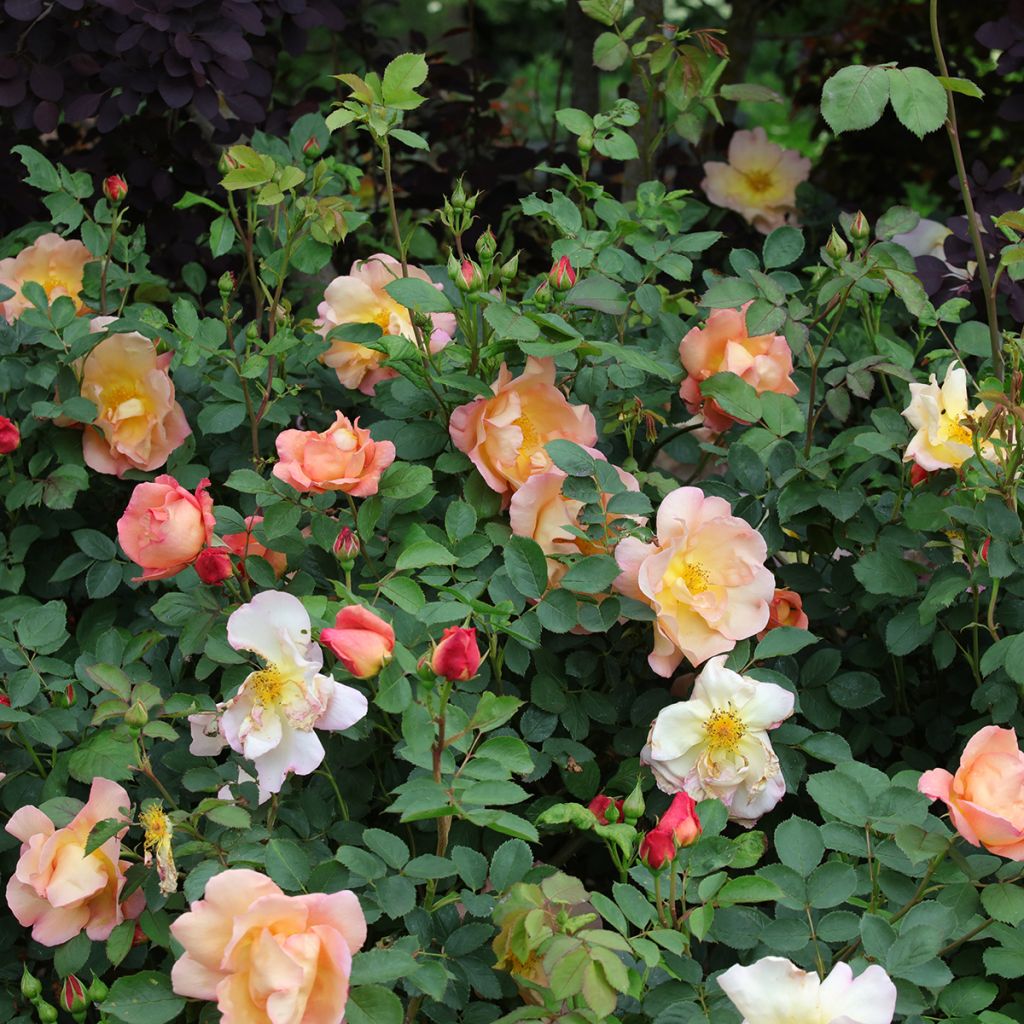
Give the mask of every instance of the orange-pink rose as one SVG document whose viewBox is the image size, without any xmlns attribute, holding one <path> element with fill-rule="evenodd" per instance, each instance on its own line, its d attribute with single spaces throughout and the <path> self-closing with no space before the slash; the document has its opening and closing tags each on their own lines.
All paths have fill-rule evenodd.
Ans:
<svg viewBox="0 0 1024 1024">
<path fill-rule="evenodd" d="M 7 885 L 7 905 L 21 925 L 32 928 L 32 938 L 44 945 L 55 947 L 78 935 L 84 929 L 91 940 L 105 940 L 121 921 L 139 916 L 145 904 L 144 893 L 139 889 L 122 905 L 121 898 L 129 862 L 120 860 L 121 840 L 127 830 L 130 801 L 124 788 L 108 779 L 96 778 L 92 784 L 88 801 L 67 826 L 58 829 L 47 815 L 32 805 L 22 807 L 12 815 L 5 829 L 22 842 L 19 862 Z M 125 821 L 125 827 L 88 855 L 84 852 L 92 828 L 105 818 Z"/>
<path fill-rule="evenodd" d="M 584 507 L 583 502 L 563 496 L 562 489 L 567 474 L 553 466 L 548 471 L 531 477 L 512 495 L 509 510 L 510 525 L 514 534 L 531 538 L 539 545 L 546 555 L 591 554 L 608 553 L 607 546 L 591 542 L 573 533 L 570 528 L 580 528 L 580 514 Z M 548 558 L 548 577 L 550 586 L 555 586 L 568 569 L 564 563 Z M 639 484 L 633 476 L 618 467 L 614 468 L 628 491 L 639 492 Z M 595 448 L 589 452 L 597 458 L 605 458 Z M 609 522 L 620 517 L 609 515 Z M 604 494 L 603 499 L 607 505 L 608 495 Z M 641 526 L 647 520 L 637 519 Z"/>
<path fill-rule="evenodd" d="M 171 453 L 192 433 L 182 409 L 175 399 L 175 389 L 168 372 L 173 353 L 159 354 L 154 342 L 137 333 L 111 335 L 102 341 L 77 365 L 81 394 L 98 408 L 94 423 L 86 426 L 83 435 L 83 455 L 86 463 L 96 471 L 121 476 L 128 470 L 152 471 L 164 465 Z M 101 329 L 106 318 L 97 318 L 92 324 Z"/>
<path fill-rule="evenodd" d="M 15 256 L 0 260 L 0 283 L 16 293 L 5 301 L 0 301 L 0 314 L 9 322 L 16 321 L 31 304 L 21 291 L 25 283 L 33 282 L 42 286 L 51 304 L 59 296 L 71 297 L 77 310 L 82 310 L 83 303 L 79 296 L 83 283 L 84 265 L 94 258 L 80 241 L 64 239 L 54 232 L 43 235 Z"/>
<path fill-rule="evenodd" d="M 395 445 L 389 441 L 374 441 L 369 430 L 359 427 L 358 417 L 354 423 L 338 411 L 335 422 L 325 432 L 286 430 L 277 436 L 276 444 L 279 460 L 273 470 L 274 475 L 301 492 L 318 493 L 342 491 L 357 498 L 377 494 L 381 474 L 395 461 Z"/>
<path fill-rule="evenodd" d="M 992 853 L 1016 861 L 1024 861 L 1024 755 L 1019 748 L 1015 729 L 987 726 L 978 731 L 967 744 L 955 775 L 940 767 L 923 773 L 917 788 L 928 797 L 941 800 L 947 804 L 952 822 L 959 834 L 970 844 L 984 847 Z"/>
<path fill-rule="evenodd" d="M 319 319 L 317 325 L 325 338 L 331 329 L 342 324 L 376 323 L 385 335 L 400 335 L 415 343 L 415 334 L 408 309 L 392 299 L 385 289 L 386 285 L 402 277 L 401 264 L 389 255 L 378 253 L 365 260 L 354 262 L 349 275 L 336 277 L 325 291 L 324 300 L 318 307 Z M 397 371 L 381 365 L 387 354 L 356 343 L 332 339 L 330 349 L 319 358 L 335 370 L 342 386 L 373 396 L 377 382 L 397 377 Z M 431 317 L 433 328 L 429 341 L 431 351 L 436 353 L 451 341 L 456 329 L 455 315 L 451 313 L 433 313 Z M 408 265 L 406 275 L 441 288 L 421 269 Z"/>
<path fill-rule="evenodd" d="M 706 427 L 716 432 L 724 431 L 738 421 L 723 410 L 714 399 L 702 397 L 699 384 L 721 372 L 731 372 L 750 384 L 758 394 L 770 392 L 791 396 L 799 392 L 791 377 L 793 372 L 792 351 L 784 336 L 769 334 L 748 337 L 746 319 L 747 302 L 741 310 L 721 309 L 712 311 L 704 328 L 693 327 L 683 338 L 679 347 L 680 358 L 688 375 L 681 385 L 679 394 L 692 414 L 702 413 Z"/>
<path fill-rule="evenodd" d="M 172 969 L 172 987 L 179 995 L 217 1002 L 221 1024 L 340 1024 L 344 1020 L 353 956 L 366 941 L 366 921 L 356 895 L 349 891 L 288 896 L 266 876 L 248 869 L 230 869 L 212 877 L 206 886 L 204 897 L 171 924 L 171 932 L 185 950 Z"/>
<path fill-rule="evenodd" d="M 656 613 L 654 648 L 648 659 L 653 671 L 669 678 L 685 656 L 694 667 L 733 648 L 738 641 L 755 635 L 766 626 L 775 585 L 774 576 L 764 565 L 767 554 L 766 541 L 745 521 L 733 515 L 727 500 L 705 494 L 697 487 L 680 487 L 665 497 L 657 512 L 657 540 L 648 544 L 630 536 L 619 542 L 615 554 L 622 573 L 614 585 L 624 594 L 649 604 Z"/>
<path fill-rule="evenodd" d="M 770 602 L 768 623 L 764 630 L 757 635 L 761 640 L 770 630 L 781 627 L 789 627 L 807 630 L 809 623 L 809 618 L 803 610 L 801 595 L 793 591 L 777 588 Z"/>
<path fill-rule="evenodd" d="M 118 536 L 122 549 L 144 572 L 132 582 L 165 578 L 178 574 L 191 564 L 211 541 L 215 523 L 212 498 L 205 492 L 210 480 L 202 480 L 193 495 L 171 476 L 164 474 L 149 482 L 137 484 L 126 509 L 117 524 Z"/>
<path fill-rule="evenodd" d="M 264 520 L 262 516 L 252 515 L 245 518 L 246 531 L 229 534 L 222 537 L 224 545 L 240 560 L 240 571 L 244 571 L 244 560 L 250 556 L 259 556 L 270 564 L 277 578 L 282 577 L 287 567 L 287 556 L 283 553 L 271 550 L 257 540 L 252 534 L 253 528 Z"/>
<path fill-rule="evenodd" d="M 320 631 L 320 642 L 328 647 L 342 663 L 346 670 L 358 678 L 369 678 L 375 675 L 392 659 L 395 643 L 395 635 L 392 626 L 367 608 L 360 605 L 350 605 L 341 609 L 336 615 L 335 626 Z"/>
<path fill-rule="evenodd" d="M 514 379 L 504 363 L 493 387 L 493 398 L 481 397 L 454 410 L 450 422 L 450 434 L 456 447 L 468 455 L 488 485 L 502 496 L 506 505 L 514 492 L 532 476 L 549 471 L 553 464 L 544 447 L 550 440 L 567 439 L 587 448 L 597 443 L 596 421 L 587 405 L 571 405 L 555 384 L 554 359 L 529 357 L 522 373 Z"/>
</svg>

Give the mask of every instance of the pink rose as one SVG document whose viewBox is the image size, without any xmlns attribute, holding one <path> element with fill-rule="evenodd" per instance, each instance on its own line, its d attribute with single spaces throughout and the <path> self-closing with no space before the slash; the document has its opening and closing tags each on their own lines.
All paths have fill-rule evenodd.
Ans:
<svg viewBox="0 0 1024 1024">
<path fill-rule="evenodd" d="M 791 396 L 799 392 L 791 377 L 793 372 L 792 351 L 784 336 L 770 334 L 748 337 L 745 317 L 749 302 L 741 310 L 721 309 L 712 311 L 704 328 L 693 327 L 683 338 L 679 347 L 680 358 L 688 375 L 681 385 L 680 394 L 691 414 L 702 413 L 707 427 L 716 432 L 722 432 L 738 421 L 727 413 L 712 399 L 702 397 L 699 384 L 721 372 L 731 372 L 750 384 L 759 395 L 768 391 Z"/>
<path fill-rule="evenodd" d="M 381 474 L 395 461 L 395 445 L 389 441 L 374 441 L 369 430 L 360 428 L 358 419 L 353 423 L 340 412 L 336 412 L 336 422 L 323 432 L 288 429 L 278 435 L 276 442 L 279 461 L 273 468 L 273 474 L 299 491 L 309 493 L 323 493 L 329 491 L 342 491 L 356 498 L 377 494 Z"/>
<path fill-rule="evenodd" d="M 202 479 L 193 496 L 170 475 L 159 475 L 153 482 L 137 484 L 128 505 L 117 526 L 120 545 L 127 555 L 145 571 L 132 582 L 165 578 L 178 574 L 188 566 L 212 540 L 214 523 L 212 498 L 205 492 L 210 480 Z"/>
<path fill-rule="evenodd" d="M 336 616 L 335 626 L 321 631 L 320 642 L 328 647 L 342 663 L 347 671 L 357 678 L 368 678 L 377 674 L 391 659 L 395 644 L 395 635 L 392 627 L 372 611 L 360 605 L 350 605 L 341 609 Z"/>
<path fill-rule="evenodd" d="M 506 505 L 514 492 L 532 476 L 549 471 L 553 464 L 544 447 L 552 439 L 567 439 L 586 448 L 597 443 L 596 421 L 587 405 L 571 405 L 555 384 L 555 366 L 553 358 L 540 359 L 530 356 L 520 377 L 513 378 L 504 363 L 493 387 L 493 398 L 481 397 L 454 410 L 450 422 L 450 433 L 455 447 L 467 454 L 490 487 L 501 495 Z"/>
<path fill-rule="evenodd" d="M 1016 861 L 1024 861 L 1024 755 L 1019 748 L 1015 729 L 987 726 L 978 731 L 967 744 L 955 775 L 944 769 L 937 768 L 924 773 L 918 783 L 919 791 L 933 799 L 939 799 L 947 804 L 952 822 L 959 834 L 970 844 L 984 847 L 992 853 Z"/>
<path fill-rule="evenodd" d="M 452 626 L 445 629 L 431 656 L 430 665 L 434 673 L 451 681 L 466 681 L 473 678 L 478 672 L 481 662 L 481 656 L 474 628 Z"/>
<path fill-rule="evenodd" d="M 10 322 L 17 320 L 31 304 L 22 293 L 22 286 L 28 282 L 38 283 L 44 290 L 50 302 L 61 296 L 70 297 L 79 311 L 84 307 L 79 295 L 83 285 L 84 265 L 94 258 L 80 241 L 64 239 L 54 232 L 43 235 L 15 256 L 0 260 L 0 283 L 12 289 L 15 293 L 11 298 L 0 302 L 0 315 Z"/>
<path fill-rule="evenodd" d="M 83 453 L 86 464 L 98 472 L 121 476 L 129 470 L 151 471 L 161 467 L 191 433 L 182 408 L 175 399 L 175 389 L 168 372 L 173 353 L 158 354 L 155 343 L 137 333 L 111 335 L 102 341 L 76 364 L 81 394 L 97 407 L 97 419 L 83 430 Z M 96 318 L 92 329 L 101 330 L 107 318 Z"/>
<path fill-rule="evenodd" d="M 392 299 L 385 289 L 386 285 L 403 276 L 400 263 L 389 255 L 378 253 L 365 260 L 354 262 L 349 275 L 335 278 L 325 291 L 324 300 L 318 307 L 318 326 L 325 337 L 333 327 L 350 323 L 376 323 L 385 335 L 400 335 L 415 344 L 415 334 L 408 309 Z M 356 343 L 332 339 L 330 349 L 319 358 L 335 370 L 342 386 L 373 396 L 377 383 L 397 376 L 397 371 L 381 366 L 386 354 Z M 433 313 L 431 317 L 433 328 L 429 342 L 431 352 L 436 353 L 451 341 L 456 329 L 455 315 L 451 313 Z M 419 268 L 407 266 L 408 276 L 442 288 Z"/>
<path fill-rule="evenodd" d="M 19 427 L 11 420 L 5 416 L 0 416 L 0 454 L 8 454 L 14 451 L 20 446 L 21 438 Z"/>
<path fill-rule="evenodd" d="M 217 1002 L 223 1024 L 340 1024 L 344 1020 L 353 956 L 366 941 L 366 922 L 357 897 L 350 891 L 288 896 L 266 876 L 246 868 L 223 871 L 207 882 L 204 897 L 171 924 L 171 932 L 185 950 L 172 969 L 172 987 L 179 995 Z"/>
<path fill-rule="evenodd" d="M 139 916 L 146 903 L 143 892 L 139 889 L 122 905 L 121 896 L 129 863 L 120 859 L 122 838 L 127 830 L 130 801 L 125 789 L 111 780 L 96 777 L 92 784 L 88 801 L 68 825 L 58 830 L 48 816 L 32 805 L 21 807 L 11 817 L 5 829 L 22 842 L 20 859 L 7 887 L 8 906 L 21 925 L 32 928 L 32 939 L 49 947 L 57 946 L 78 935 L 84 928 L 91 940 L 105 940 L 121 921 Z M 124 820 L 125 827 L 86 856 L 85 849 L 91 829 L 103 819 Z"/>
<path fill-rule="evenodd" d="M 699 488 L 681 487 L 667 495 L 657 511 L 657 540 L 648 544 L 628 536 L 618 544 L 615 555 L 622 572 L 615 585 L 620 592 L 649 604 L 656 613 L 654 650 L 648 658 L 653 671 L 669 678 L 685 656 L 696 667 L 712 657 L 730 651 L 738 641 L 756 635 L 769 621 L 769 605 L 775 590 L 774 576 L 764 565 L 767 553 L 765 541 L 746 521 L 732 515 L 730 505 L 720 497 L 706 497 Z"/>
</svg>

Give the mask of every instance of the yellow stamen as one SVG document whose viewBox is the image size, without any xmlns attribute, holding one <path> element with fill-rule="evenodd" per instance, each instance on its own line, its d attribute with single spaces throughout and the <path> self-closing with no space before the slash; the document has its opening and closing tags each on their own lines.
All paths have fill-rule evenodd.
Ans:
<svg viewBox="0 0 1024 1024">
<path fill-rule="evenodd" d="M 169 841 L 172 833 L 172 826 L 167 816 L 158 803 L 152 803 L 139 813 L 139 821 L 145 830 L 144 848 L 150 851 L 162 843 Z"/>
<path fill-rule="evenodd" d="M 730 703 L 727 707 L 714 709 L 704 726 L 710 750 L 714 753 L 727 752 L 733 752 L 746 733 L 746 727 L 737 711 Z"/>
<path fill-rule="evenodd" d="M 699 595 L 707 591 L 710 585 L 710 576 L 708 570 L 697 561 L 684 566 L 681 575 L 684 582 L 692 594 Z"/>
<path fill-rule="evenodd" d="M 972 445 L 972 433 L 970 429 L 960 422 L 947 419 L 945 426 L 945 432 L 948 440 L 957 443 L 968 446 Z"/>
<path fill-rule="evenodd" d="M 273 706 L 280 702 L 288 678 L 280 670 L 273 666 L 252 673 L 247 680 L 247 685 L 255 701 L 264 707 Z"/>
<path fill-rule="evenodd" d="M 770 171 L 755 171 L 746 172 L 745 177 L 749 187 L 755 193 L 760 194 L 769 191 L 774 185 L 774 177 Z"/>
<path fill-rule="evenodd" d="M 540 447 L 540 441 L 537 429 L 529 417 L 524 414 L 514 421 L 514 425 L 519 427 L 522 433 L 523 440 L 519 450 L 520 454 L 530 455 Z"/>
</svg>

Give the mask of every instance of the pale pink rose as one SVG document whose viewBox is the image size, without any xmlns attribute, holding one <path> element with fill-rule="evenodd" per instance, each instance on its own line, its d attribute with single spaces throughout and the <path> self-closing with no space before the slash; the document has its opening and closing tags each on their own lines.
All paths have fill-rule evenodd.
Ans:
<svg viewBox="0 0 1024 1024">
<path fill-rule="evenodd" d="M 273 469 L 273 474 L 299 491 L 307 493 L 323 493 L 329 491 L 342 491 L 357 498 L 377 494 L 381 474 L 395 461 L 395 445 L 389 441 L 374 441 L 368 429 L 360 428 L 358 418 L 354 423 L 338 411 L 335 422 L 325 432 L 286 430 L 277 436 L 276 445 L 279 458 Z"/>
<path fill-rule="evenodd" d="M 83 429 L 83 455 L 87 465 L 99 472 L 122 476 L 128 470 L 152 471 L 164 465 L 170 455 L 192 433 L 182 409 L 175 399 L 175 389 L 168 372 L 173 353 L 159 354 L 154 342 L 137 333 L 111 335 L 99 343 L 74 367 L 80 379 L 80 393 L 98 408 L 95 421 Z M 96 318 L 91 325 L 94 330 L 101 330 L 109 318 Z"/>
<path fill-rule="evenodd" d="M 64 239 L 55 232 L 43 235 L 15 256 L 0 260 L 0 283 L 12 289 L 16 294 L 0 304 L 0 315 L 10 322 L 16 321 L 31 304 L 23 295 L 22 288 L 26 282 L 35 282 L 44 289 L 50 303 L 60 296 L 70 297 L 79 311 L 84 307 L 79 295 L 82 289 L 84 266 L 94 258 L 80 241 Z"/>
<path fill-rule="evenodd" d="M 244 559 L 250 556 L 259 556 L 270 564 L 277 578 L 283 576 L 287 566 L 287 556 L 266 547 L 256 539 L 252 532 L 254 527 L 263 521 L 263 516 L 252 515 L 245 518 L 246 532 L 228 534 L 222 537 L 224 544 L 239 560 L 240 571 L 244 571 Z"/>
<path fill-rule="evenodd" d="M 769 141 L 763 128 L 759 127 L 749 131 L 737 131 L 732 137 L 728 151 L 727 163 L 709 162 L 704 165 L 705 176 L 700 185 L 708 200 L 715 205 L 736 211 L 759 231 L 766 234 L 785 223 L 788 216 L 794 212 L 796 203 L 796 187 L 808 178 L 811 166 L 810 160 Z"/>
<path fill-rule="evenodd" d="M 595 418 L 587 405 L 571 405 L 555 384 L 555 364 L 552 358 L 540 359 L 530 356 L 521 375 L 514 378 L 503 363 L 493 389 L 493 398 L 481 397 L 455 409 L 450 420 L 450 433 L 455 447 L 467 454 L 490 487 L 501 495 L 506 506 L 513 492 L 534 475 L 548 471 L 553 464 L 544 447 L 550 440 L 565 439 L 585 447 L 595 446 L 597 438 Z"/>
<path fill-rule="evenodd" d="M 266 876 L 248 869 L 231 869 L 214 876 L 207 882 L 204 897 L 171 924 L 171 932 L 185 950 L 172 969 L 172 987 L 178 995 L 217 1002 L 222 1024 L 340 1024 L 344 1020 L 353 956 L 367 940 L 366 922 L 357 897 L 349 890 L 288 896 Z"/>
<path fill-rule="evenodd" d="M 401 264 L 389 255 L 378 253 L 365 260 L 354 262 L 349 275 L 336 277 L 326 289 L 323 302 L 319 305 L 317 326 L 325 337 L 332 328 L 349 323 L 376 323 L 385 335 L 400 335 L 415 344 L 415 334 L 408 309 L 394 301 L 384 287 L 402 276 Z M 330 349 L 319 358 L 335 370 L 342 386 L 373 396 L 377 382 L 397 377 L 397 371 L 381 366 L 386 354 L 359 344 L 332 339 Z M 456 319 L 453 313 L 433 313 L 431 317 L 433 328 L 429 342 L 431 353 L 438 352 L 453 339 L 456 328 Z M 407 276 L 430 283 L 440 291 L 442 286 L 433 282 L 423 270 L 408 265 Z"/>
<path fill-rule="evenodd" d="M 918 790 L 933 799 L 939 799 L 947 804 L 952 822 L 959 834 L 972 845 L 982 846 L 994 854 L 1016 861 L 1024 861 L 1024 755 L 1019 748 L 1015 729 L 987 726 L 978 731 L 967 744 L 954 777 L 945 769 L 937 768 L 924 773 L 919 780 Z"/>
<path fill-rule="evenodd" d="M 149 482 L 138 484 L 134 489 L 128 505 L 117 525 L 119 541 L 127 556 L 145 571 L 132 582 L 170 577 L 184 570 L 212 540 L 215 523 L 212 498 L 205 492 L 210 480 L 202 480 L 193 495 L 171 476 L 164 474 Z"/>
<path fill-rule="evenodd" d="M 704 328 L 694 327 L 683 338 L 679 347 L 680 359 L 688 374 L 680 387 L 680 395 L 691 414 L 702 414 L 707 427 L 716 432 L 722 432 L 738 421 L 723 410 L 714 399 L 702 397 L 699 384 L 721 372 L 731 372 L 752 386 L 758 394 L 769 392 L 792 396 L 799 392 L 791 377 L 793 372 L 792 351 L 784 336 L 767 334 L 751 337 L 747 335 L 746 318 L 747 303 L 741 310 L 721 309 L 712 311 Z"/>
<path fill-rule="evenodd" d="M 732 515 L 730 505 L 722 498 L 705 496 L 699 488 L 681 487 L 668 494 L 657 511 L 657 536 L 653 544 L 627 537 L 618 544 L 615 554 L 622 573 L 614 585 L 620 592 L 649 604 L 656 613 L 654 649 L 648 659 L 653 671 L 669 678 L 685 656 L 694 667 L 716 655 L 727 653 L 741 640 L 755 635 L 767 625 L 775 585 L 774 576 L 765 566 L 767 547 L 761 535 L 742 519 Z"/>
<path fill-rule="evenodd" d="M 108 779 L 95 778 L 87 802 L 68 825 L 58 830 L 48 816 L 34 806 L 23 806 L 12 815 L 5 829 L 22 842 L 20 858 L 7 887 L 7 905 L 21 925 L 32 928 L 32 939 L 46 946 L 55 947 L 78 935 L 84 929 L 91 940 L 105 940 L 121 921 L 137 917 L 145 906 L 144 893 L 138 890 L 122 904 L 121 899 L 128 862 L 120 859 L 122 838 L 127 830 L 130 801 L 124 788 Z M 85 849 L 91 829 L 105 818 L 125 821 L 125 827 L 86 856 Z"/>
<path fill-rule="evenodd" d="M 547 555 L 610 554 L 609 546 L 587 541 L 571 532 L 569 527 L 580 528 L 580 515 L 585 503 L 564 496 L 561 490 L 567 475 L 553 465 L 548 471 L 531 477 L 512 495 L 509 508 L 509 519 L 513 534 L 532 538 Z M 555 586 L 568 569 L 564 563 L 547 558 L 549 585 Z M 633 476 L 618 467 L 614 467 L 627 490 L 634 492 L 639 491 L 639 483 Z M 588 449 L 591 455 L 603 461 L 604 457 L 597 449 Z M 630 517 L 642 526 L 647 522 L 644 518 Z M 611 514 L 608 518 L 609 523 L 620 517 Z M 605 494 L 602 499 L 606 505 L 609 495 Z"/>
</svg>

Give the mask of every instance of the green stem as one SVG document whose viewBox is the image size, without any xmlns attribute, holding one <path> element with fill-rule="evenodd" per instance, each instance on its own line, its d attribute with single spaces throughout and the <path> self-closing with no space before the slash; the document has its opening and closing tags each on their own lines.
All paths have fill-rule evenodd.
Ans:
<svg viewBox="0 0 1024 1024">
<path fill-rule="evenodd" d="M 968 184 L 964 159 L 960 143 L 953 93 L 947 89 L 947 117 L 945 126 L 952 150 L 962 197 L 967 216 L 967 225 L 977 263 L 977 271 L 983 294 L 989 330 L 993 370 L 999 379 L 1003 380 L 1005 371 L 996 305 L 995 287 L 992 283 L 973 201 Z M 942 48 L 938 22 L 938 0 L 929 0 L 929 20 L 933 47 L 940 74 L 948 79 L 949 72 Z"/>
</svg>

